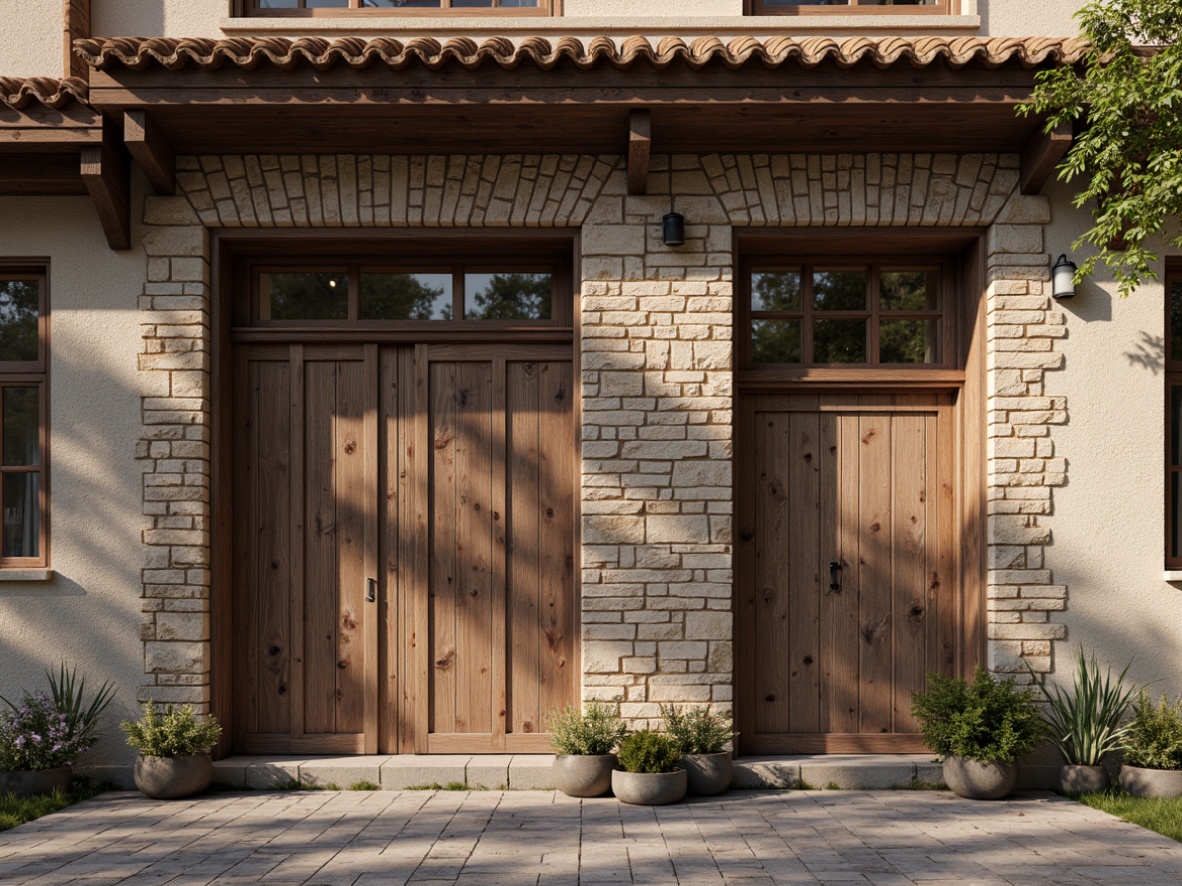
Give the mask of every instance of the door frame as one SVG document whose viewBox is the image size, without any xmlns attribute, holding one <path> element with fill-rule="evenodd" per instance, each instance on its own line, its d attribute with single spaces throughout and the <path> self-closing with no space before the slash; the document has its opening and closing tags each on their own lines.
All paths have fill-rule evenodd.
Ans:
<svg viewBox="0 0 1182 886">
<path fill-rule="evenodd" d="M 789 254 L 843 257 L 870 255 L 920 256 L 930 254 L 955 257 L 953 336 L 956 352 L 949 369 L 859 367 L 850 369 L 825 367 L 781 370 L 737 369 L 732 431 L 735 443 L 732 479 L 736 515 L 750 507 L 746 478 L 753 468 L 744 401 L 752 394 L 881 393 L 937 393 L 954 395 L 956 504 L 953 533 L 960 550 L 959 577 L 963 603 L 959 674 L 969 676 L 986 662 L 986 422 L 985 229 L 890 229 L 860 228 L 783 230 L 785 229 L 735 229 L 733 236 L 736 276 L 736 341 L 747 334 L 747 306 L 740 303 L 745 290 L 738 278 L 748 258 Z M 753 658 L 739 651 L 735 661 L 735 716 L 738 754 L 767 751 L 752 749 L 754 734 Z M 868 733 L 864 741 L 819 742 L 818 753 L 881 753 L 924 752 L 922 741 L 916 741 L 913 748 L 899 748 L 907 742 Z M 745 542 L 735 526 L 733 608 L 736 649 L 752 651 L 744 621 L 740 616 L 742 587 L 747 575 L 738 547 Z M 747 346 L 739 340 L 735 354 Z"/>
<path fill-rule="evenodd" d="M 236 306 L 236 294 L 245 291 L 247 261 L 262 256 L 299 261 L 310 255 L 352 257 L 364 261 L 393 254 L 418 255 L 426 251 L 454 255 L 542 254 L 557 258 L 569 271 L 566 295 L 570 299 L 569 324 L 533 328 L 469 327 L 450 330 L 383 329 L 365 333 L 364 342 L 376 350 L 381 344 L 556 344 L 569 346 L 576 386 L 581 363 L 580 236 L 577 228 L 487 230 L 339 229 L 210 230 L 211 293 L 210 436 L 211 487 L 210 592 L 210 708 L 224 728 L 213 753 L 216 759 L 232 755 L 237 738 L 234 713 L 233 588 L 233 466 L 234 444 L 233 418 L 234 342 L 231 332 Z M 572 451 L 574 462 L 572 532 L 576 563 L 573 576 L 575 642 L 573 668 L 577 669 L 581 693 L 581 571 L 577 562 L 581 548 L 581 457 L 582 395 L 574 397 Z M 403 706 L 389 700 L 384 677 L 379 680 L 377 753 L 428 753 L 427 741 L 405 733 Z M 301 330 L 309 341 L 360 341 L 356 331 Z M 386 632 L 389 620 L 383 616 L 376 630 Z M 385 652 L 379 654 L 379 668 L 386 663 Z M 397 727 L 398 737 L 389 735 Z"/>
</svg>

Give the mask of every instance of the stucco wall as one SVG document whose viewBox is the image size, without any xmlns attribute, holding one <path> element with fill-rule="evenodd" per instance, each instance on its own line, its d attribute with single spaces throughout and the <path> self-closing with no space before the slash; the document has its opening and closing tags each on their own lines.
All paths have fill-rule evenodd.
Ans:
<svg viewBox="0 0 1182 886">
<path fill-rule="evenodd" d="M 33 3 L 20 3 L 20 12 L 16 12 L 17 0 L 0 5 L 0 76 L 27 77 L 41 76 L 50 77 L 61 77 L 63 73 L 63 10 L 61 0 L 45 0 Z"/>
<path fill-rule="evenodd" d="M 1144 286 L 1127 299 L 1120 299 L 1109 276 L 1102 271 L 1078 288 L 1075 299 L 1059 302 L 1069 334 L 1060 344 L 1065 358 L 1064 370 L 1046 375 L 1048 394 L 1067 396 L 1069 421 L 1056 431 L 1060 454 L 1067 458 L 1069 483 L 1056 492 L 1052 543 L 1047 549 L 1047 564 L 1071 590 L 1064 620 L 1070 632 L 1061 652 L 1073 652 L 1078 644 L 1121 667 L 1132 658 L 1131 674 L 1140 682 L 1156 681 L 1153 692 L 1182 693 L 1182 584 L 1163 582 L 1164 491 L 1164 385 L 1162 348 L 1164 343 L 1164 287 L 1160 281 Z M 1046 248 L 1054 255 L 1070 251 L 1070 243 L 1087 227 L 1088 215 L 1069 208 L 1070 189 L 1056 182 L 1048 187 L 1056 206 L 1054 219 L 1046 232 Z M 1061 678 L 1070 678 L 1070 662 L 1062 654 L 1057 663 Z"/>
<path fill-rule="evenodd" d="M 117 684 L 118 697 L 105 716 L 109 736 L 86 759 L 88 765 L 129 761 L 132 753 L 123 746 L 116 722 L 135 712 L 137 687 L 143 682 L 143 648 L 140 642 L 141 570 L 143 565 L 140 466 L 134 457 L 140 422 L 140 388 L 134 343 L 139 339 L 138 298 L 143 286 L 144 255 L 139 251 L 113 252 L 108 247 L 93 206 L 86 198 L 0 198 L 0 258 L 48 258 L 50 262 L 50 423 L 51 557 L 54 577 L 46 582 L 0 582 L 0 695 L 16 699 L 22 689 L 47 689 L 42 672 L 64 658 L 96 685 L 107 679 Z"/>
</svg>

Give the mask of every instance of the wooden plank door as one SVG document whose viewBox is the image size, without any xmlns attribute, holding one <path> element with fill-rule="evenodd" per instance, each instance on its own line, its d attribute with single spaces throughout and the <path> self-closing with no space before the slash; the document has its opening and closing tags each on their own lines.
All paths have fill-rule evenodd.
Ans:
<svg viewBox="0 0 1182 886">
<path fill-rule="evenodd" d="M 929 670 L 951 675 L 959 672 L 963 618 L 955 533 L 955 419 L 951 395 L 757 395 L 744 398 L 741 411 L 741 435 L 737 612 L 739 635 L 739 718 L 748 752 L 899 752 L 924 750 L 910 712 L 912 691 L 924 689 Z"/>
<path fill-rule="evenodd" d="M 239 748 L 247 752 L 374 753 L 378 747 L 378 623 L 374 603 L 369 601 L 369 579 L 376 577 L 377 507 L 377 349 L 373 346 L 240 346 L 237 357 L 236 390 L 234 604 L 235 714 Z"/>
<path fill-rule="evenodd" d="M 419 346 L 415 358 L 418 435 L 421 509 L 427 548 L 405 565 L 415 571 L 402 578 L 418 643 L 413 660 L 415 747 L 420 752 L 543 752 L 549 747 L 543 720 L 548 713 L 577 699 L 577 620 L 574 577 L 575 453 L 573 368 L 569 348 L 517 347 L 508 357 L 503 348 L 475 346 Z"/>
</svg>

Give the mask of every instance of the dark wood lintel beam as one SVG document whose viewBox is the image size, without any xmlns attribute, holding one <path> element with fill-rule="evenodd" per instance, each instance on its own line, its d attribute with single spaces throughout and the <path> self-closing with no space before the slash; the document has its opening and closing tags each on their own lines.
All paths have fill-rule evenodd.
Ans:
<svg viewBox="0 0 1182 886">
<path fill-rule="evenodd" d="M 124 114 L 124 140 L 132 158 L 142 170 L 156 193 L 162 195 L 175 195 L 175 158 L 173 149 L 151 116 L 144 110 L 130 110 Z"/>
<path fill-rule="evenodd" d="M 114 118 L 104 118 L 102 145 L 83 147 L 81 153 L 81 178 L 94 203 L 110 247 L 115 250 L 125 250 L 131 248 L 130 199 L 130 159 L 121 137 L 122 128 Z"/>
<path fill-rule="evenodd" d="M 628 162 L 628 193 L 634 195 L 643 195 L 647 193 L 652 137 L 650 112 L 646 109 L 633 109 L 629 115 L 629 137 L 627 154 Z"/>
<path fill-rule="evenodd" d="M 1071 146 L 1073 135 L 1073 125 L 1069 122 L 1060 125 L 1050 132 L 1045 132 L 1040 128 L 1029 137 L 1021 152 L 1020 185 L 1021 193 L 1025 195 L 1039 194 Z"/>
</svg>

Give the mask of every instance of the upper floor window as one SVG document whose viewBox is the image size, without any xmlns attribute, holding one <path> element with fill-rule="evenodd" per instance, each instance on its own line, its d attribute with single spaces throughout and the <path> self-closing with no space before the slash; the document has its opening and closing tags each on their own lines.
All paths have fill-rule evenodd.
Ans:
<svg viewBox="0 0 1182 886">
<path fill-rule="evenodd" d="M 958 0 L 747 0 L 747 14 L 758 15 L 835 14 L 953 14 Z"/>
<path fill-rule="evenodd" d="M 392 14 L 429 14 L 439 12 L 455 14 L 478 14 L 489 13 L 511 15 L 551 15 L 553 0 L 240 0 L 242 12 L 247 15 L 265 16 L 371 15 Z"/>
<path fill-rule="evenodd" d="M 47 277 L 44 267 L 0 264 L 0 568 L 44 567 L 47 563 L 48 523 L 46 511 L 47 379 Z"/>
</svg>

